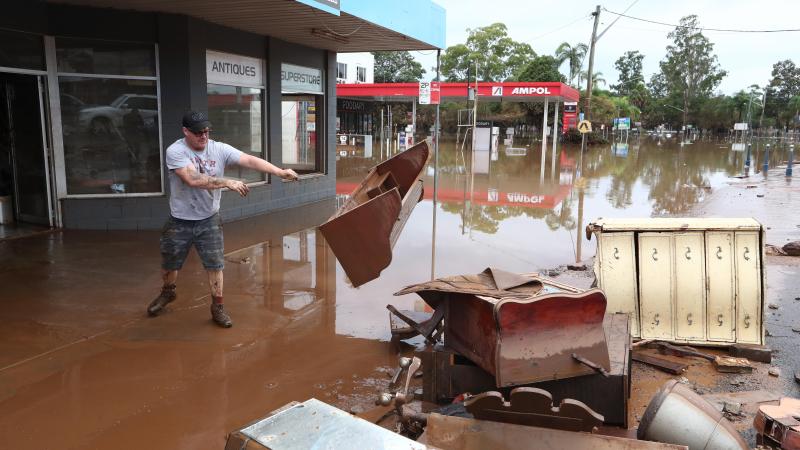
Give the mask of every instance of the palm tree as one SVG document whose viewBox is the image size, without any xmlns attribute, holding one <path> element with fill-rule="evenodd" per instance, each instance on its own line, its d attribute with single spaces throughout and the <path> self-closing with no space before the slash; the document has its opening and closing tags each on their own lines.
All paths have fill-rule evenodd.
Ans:
<svg viewBox="0 0 800 450">
<path fill-rule="evenodd" d="M 569 61 L 569 81 L 571 85 L 575 78 L 579 74 L 582 67 L 583 61 L 588 49 L 587 44 L 579 43 L 572 47 L 568 42 L 563 42 L 556 50 L 555 55 L 560 67 L 564 62 Z"/>
<path fill-rule="evenodd" d="M 601 83 L 606 86 L 606 81 L 603 77 L 603 72 L 594 72 L 592 80 L 592 85 L 596 87 Z M 578 80 L 579 85 L 582 85 L 585 80 L 587 80 L 588 74 L 587 76 L 587 71 L 583 71 L 579 73 Z"/>
</svg>

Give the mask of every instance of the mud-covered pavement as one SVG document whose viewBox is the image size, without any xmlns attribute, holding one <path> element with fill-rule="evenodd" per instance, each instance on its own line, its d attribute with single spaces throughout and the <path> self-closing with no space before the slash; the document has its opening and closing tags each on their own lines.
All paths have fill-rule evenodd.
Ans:
<svg viewBox="0 0 800 450">
<path fill-rule="evenodd" d="M 207 279 L 193 251 L 178 279 L 179 297 L 161 317 L 146 318 L 145 307 L 157 293 L 159 284 L 158 232 L 66 231 L 0 242 L 0 323 L 0 448 L 31 449 L 147 448 L 222 449 L 226 434 L 291 401 L 315 397 L 346 410 L 367 410 L 386 386 L 399 354 L 413 351 L 413 346 L 390 343 L 387 302 L 405 310 L 423 307 L 418 298 L 391 296 L 399 288 L 437 276 L 479 272 L 489 265 L 521 272 L 540 271 L 592 257 L 595 243 L 581 237 L 584 225 L 597 217 L 638 217 L 655 215 L 754 216 L 768 227 L 766 240 L 777 245 L 800 238 L 800 221 L 794 217 L 800 198 L 781 174 L 737 180 L 743 157 L 715 144 L 696 145 L 683 149 L 646 143 L 624 149 L 591 149 L 581 157 L 574 148 L 559 152 L 554 163 L 549 155 L 543 172 L 534 147 L 526 157 L 502 155 L 489 161 L 486 173 L 469 173 L 455 150 L 445 147 L 442 156 L 441 202 L 433 209 L 430 172 L 426 179 L 426 199 L 417 206 L 395 249 L 393 263 L 378 279 L 354 290 L 316 229 L 336 208 L 334 200 L 226 225 L 225 299 L 235 324 L 231 330 L 220 329 L 209 320 Z M 775 362 L 783 374 L 777 378 L 767 376 L 768 365 L 757 363 L 752 375 L 719 375 L 703 360 L 694 361 L 683 377 L 701 393 L 766 389 L 800 396 L 792 375 L 800 366 L 796 350 L 800 293 L 795 288 L 800 258 L 767 257 L 767 302 L 779 307 L 767 310 L 768 345 L 776 349 Z M 635 425 L 654 391 L 671 376 L 635 363 L 630 413 Z M 373 161 L 338 161 L 342 191 Z M 589 273 L 566 271 L 556 279 L 585 287 L 592 283 Z M 747 418 L 735 422 L 744 431 L 751 426 Z M 434 235 L 432 225 L 434 211 L 438 222 Z"/>
</svg>

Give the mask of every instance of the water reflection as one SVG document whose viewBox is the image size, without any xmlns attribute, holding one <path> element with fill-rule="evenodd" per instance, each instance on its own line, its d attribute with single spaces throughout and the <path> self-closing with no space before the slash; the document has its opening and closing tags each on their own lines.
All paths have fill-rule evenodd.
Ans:
<svg viewBox="0 0 800 450">
<path fill-rule="evenodd" d="M 580 151 L 579 147 L 559 146 L 554 157 L 550 148 L 543 162 L 538 144 L 509 147 L 501 145 L 498 151 L 478 155 L 482 160 L 474 162 L 471 154 L 450 140 L 442 142 L 439 162 L 438 203 L 433 203 L 433 168 L 426 169 L 424 200 L 417 205 L 394 249 L 392 262 L 379 278 L 356 289 L 349 285 L 339 264 L 329 270 L 327 298 L 335 298 L 335 308 L 330 317 L 334 334 L 377 339 L 390 339 L 387 305 L 391 303 L 399 309 L 420 310 L 425 306 L 415 296 L 393 297 L 393 293 L 405 286 L 435 277 L 464 273 L 477 273 L 489 265 L 519 272 L 533 272 L 593 256 L 595 242 L 586 240 L 583 231 L 588 222 L 599 217 L 641 217 L 688 214 L 712 191 L 744 171 L 745 158 L 742 152 L 733 152 L 728 142 L 698 142 L 680 147 L 676 140 L 659 140 L 643 137 Z M 309 230 L 305 237 L 284 237 L 282 264 L 285 276 L 306 280 L 304 287 L 318 293 L 319 273 L 312 278 L 302 262 L 315 260 L 302 245 L 323 245 L 321 236 Z M 380 162 L 379 158 L 340 157 L 337 162 L 337 197 L 343 198 L 352 191 L 371 167 Z M 298 285 L 283 284 L 282 299 L 291 307 L 306 308 L 313 303 Z M 752 157 L 755 162 L 761 154 L 754 148 Z"/>
</svg>

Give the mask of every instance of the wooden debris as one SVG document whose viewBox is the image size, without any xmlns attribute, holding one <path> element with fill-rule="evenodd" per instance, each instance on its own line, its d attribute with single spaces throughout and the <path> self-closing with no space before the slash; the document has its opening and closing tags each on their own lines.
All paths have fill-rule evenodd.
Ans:
<svg viewBox="0 0 800 450">
<path fill-rule="evenodd" d="M 693 348 L 674 345 L 666 342 L 659 342 L 655 343 L 660 353 L 667 355 L 683 357 L 699 357 L 714 362 L 715 356 L 697 351 Z"/>
<path fill-rule="evenodd" d="M 725 373 L 751 373 L 753 369 L 749 362 L 746 358 L 740 358 L 721 356 L 716 356 L 714 362 L 717 371 Z"/>
<path fill-rule="evenodd" d="M 772 350 L 768 347 L 759 345 L 745 344 L 734 344 L 729 349 L 729 355 L 734 357 L 747 358 L 748 360 L 766 363 L 771 363 Z"/>
<path fill-rule="evenodd" d="M 652 366 L 669 373 L 677 375 L 683 373 L 688 368 L 688 364 L 680 363 L 676 362 L 653 355 L 646 354 L 639 352 L 632 352 L 632 359 Z"/>
<path fill-rule="evenodd" d="M 476 419 L 548 428 L 553 428 L 568 431 L 581 431 L 590 432 L 596 427 L 603 423 L 604 418 L 580 401 L 569 399 L 563 399 L 558 407 L 553 406 L 552 397 L 549 392 L 535 388 L 521 387 L 511 391 L 510 402 L 505 402 L 502 394 L 495 391 L 486 392 L 473 397 L 464 402 L 465 407 Z"/>
</svg>

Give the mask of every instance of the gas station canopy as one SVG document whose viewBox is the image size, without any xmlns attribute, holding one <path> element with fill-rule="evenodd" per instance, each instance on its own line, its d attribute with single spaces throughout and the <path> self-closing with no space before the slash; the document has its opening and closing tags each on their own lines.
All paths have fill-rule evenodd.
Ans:
<svg viewBox="0 0 800 450">
<path fill-rule="evenodd" d="M 577 102 L 579 98 L 579 91 L 565 84 L 558 82 L 478 82 L 478 92 L 479 102 L 544 102 L 545 100 L 559 102 Z M 411 102 L 419 97 L 419 83 L 377 83 L 373 84 L 337 84 L 337 98 L 366 99 L 385 102 Z M 462 82 L 440 82 L 440 98 L 454 100 L 463 100 L 468 98 L 468 90 L 475 84 Z"/>
</svg>

